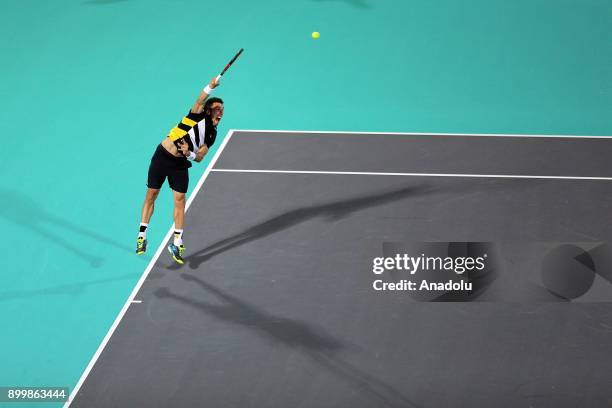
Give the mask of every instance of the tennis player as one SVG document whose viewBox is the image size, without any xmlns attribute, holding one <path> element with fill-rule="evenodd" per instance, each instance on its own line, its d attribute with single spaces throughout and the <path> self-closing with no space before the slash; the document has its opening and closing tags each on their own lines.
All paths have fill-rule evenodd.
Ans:
<svg viewBox="0 0 612 408">
<path fill-rule="evenodd" d="M 155 201 L 166 178 L 170 187 L 173 191 L 174 205 L 174 219 L 175 227 L 173 240 L 167 247 L 173 259 L 179 264 L 184 264 L 183 257 L 185 250 L 183 239 L 185 200 L 189 180 L 188 169 L 192 166 L 191 161 L 201 162 L 215 141 L 217 132 L 216 128 L 222 118 L 224 112 L 223 101 L 219 98 L 210 96 L 212 92 L 218 85 L 218 77 L 212 79 L 200 94 L 189 112 L 181 121 L 157 147 L 152 157 L 148 172 L 147 190 L 142 210 L 141 222 L 137 239 L 136 253 L 140 255 L 145 253 L 147 246 L 146 234 L 149 222 L 153 213 Z"/>
</svg>

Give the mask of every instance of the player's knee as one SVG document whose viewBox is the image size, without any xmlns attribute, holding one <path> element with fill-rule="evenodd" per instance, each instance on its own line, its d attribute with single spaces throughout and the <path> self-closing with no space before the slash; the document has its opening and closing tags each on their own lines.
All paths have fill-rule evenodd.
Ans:
<svg viewBox="0 0 612 408">
<path fill-rule="evenodd" d="M 184 206 L 185 204 L 185 194 L 183 193 L 175 193 L 174 196 L 174 200 L 176 205 L 180 206 L 180 205 Z"/>
<path fill-rule="evenodd" d="M 151 189 L 150 188 L 147 192 L 146 197 L 146 201 L 151 204 L 153 204 L 155 201 L 159 193 L 159 190 Z"/>
</svg>

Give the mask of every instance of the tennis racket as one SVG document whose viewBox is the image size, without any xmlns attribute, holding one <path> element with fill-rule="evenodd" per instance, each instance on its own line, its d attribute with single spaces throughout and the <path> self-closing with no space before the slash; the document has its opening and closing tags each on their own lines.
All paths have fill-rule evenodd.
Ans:
<svg viewBox="0 0 612 408">
<path fill-rule="evenodd" d="M 221 78 L 224 74 L 238 58 L 242 53 L 244 50 L 242 47 L 238 52 L 229 62 L 222 71 L 216 78 L 217 84 Z"/>
</svg>

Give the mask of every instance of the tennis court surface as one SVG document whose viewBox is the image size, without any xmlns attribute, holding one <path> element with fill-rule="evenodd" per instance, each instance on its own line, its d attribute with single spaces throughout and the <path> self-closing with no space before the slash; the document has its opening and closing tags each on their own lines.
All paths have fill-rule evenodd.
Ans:
<svg viewBox="0 0 612 408">
<path fill-rule="evenodd" d="M 402 292 L 384 292 L 373 290 L 372 258 L 381 256 L 383 242 L 604 242 L 612 240 L 609 218 L 612 208 L 612 140 L 604 137 L 585 137 L 323 133 L 231 131 L 190 198 L 185 227 L 186 263 L 181 268 L 174 264 L 163 243 L 74 390 L 70 407 L 556 407 L 599 407 L 612 405 L 612 381 L 608 364 L 612 349 L 612 311 L 608 302 L 419 302 Z M 152 223 L 164 223 L 168 214 L 155 214 Z"/>
</svg>

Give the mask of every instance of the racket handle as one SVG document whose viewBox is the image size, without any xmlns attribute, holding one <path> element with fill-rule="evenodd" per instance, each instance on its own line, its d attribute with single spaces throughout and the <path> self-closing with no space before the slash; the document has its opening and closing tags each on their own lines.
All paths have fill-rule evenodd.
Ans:
<svg viewBox="0 0 612 408">
<path fill-rule="evenodd" d="M 222 76 L 222 74 L 219 74 L 218 76 L 217 74 L 216 81 L 218 84 Z"/>
</svg>

